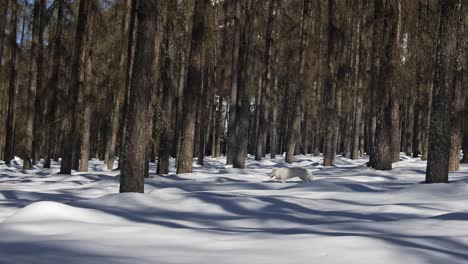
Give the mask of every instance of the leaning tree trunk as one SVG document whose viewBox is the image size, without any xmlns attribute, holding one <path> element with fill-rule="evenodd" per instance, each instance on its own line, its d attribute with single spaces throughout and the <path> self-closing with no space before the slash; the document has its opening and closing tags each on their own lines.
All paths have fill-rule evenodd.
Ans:
<svg viewBox="0 0 468 264">
<path fill-rule="evenodd" d="M 151 141 L 150 139 L 151 135 L 150 130 L 152 126 L 153 112 L 153 107 L 152 102 L 154 81 L 152 76 L 157 62 L 156 46 L 157 18 L 155 15 L 158 7 L 158 0 L 139 1 L 137 12 L 138 18 L 138 28 L 136 39 L 135 60 L 132 72 L 128 110 L 128 118 L 133 122 L 127 122 L 125 145 L 123 150 L 124 154 L 121 166 L 120 192 L 144 192 L 144 178 L 147 172 L 148 154 L 148 147 Z"/>
<path fill-rule="evenodd" d="M 450 145 L 451 131 L 451 116 L 454 109 L 452 105 L 457 85 L 456 76 L 460 73 L 462 66 L 460 58 L 462 55 L 462 37 L 463 22 L 461 8 L 462 0 L 440 0 L 441 9 L 439 30 L 436 38 L 437 44 L 437 51 L 433 90 L 431 118 L 429 137 L 429 146 L 426 176 L 426 183 L 447 183 L 449 179 L 448 176 Z"/>
<path fill-rule="evenodd" d="M 177 167 L 177 173 L 191 173 L 193 162 L 195 134 L 196 116 L 198 102 L 200 98 L 200 93 L 202 89 L 202 55 L 203 39 L 205 34 L 204 15 L 209 4 L 209 0 L 196 0 L 194 10 L 192 35 L 188 74 L 186 89 L 184 91 L 182 129 L 181 141 Z"/>
</svg>

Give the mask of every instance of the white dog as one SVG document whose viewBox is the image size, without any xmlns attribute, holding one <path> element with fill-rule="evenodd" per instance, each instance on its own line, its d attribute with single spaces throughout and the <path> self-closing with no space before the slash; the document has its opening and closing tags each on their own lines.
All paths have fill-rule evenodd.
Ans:
<svg viewBox="0 0 468 264">
<path fill-rule="evenodd" d="M 313 177 L 312 171 L 308 170 L 304 168 L 274 168 L 271 173 L 272 174 L 269 174 L 271 180 L 277 180 L 283 182 L 284 182 L 288 179 L 295 178 L 293 177 L 298 177 L 304 182 L 308 182 L 312 181 Z"/>
</svg>

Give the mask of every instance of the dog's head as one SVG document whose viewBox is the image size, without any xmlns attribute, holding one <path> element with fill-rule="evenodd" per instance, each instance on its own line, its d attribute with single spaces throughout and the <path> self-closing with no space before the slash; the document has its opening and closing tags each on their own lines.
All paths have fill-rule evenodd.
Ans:
<svg viewBox="0 0 468 264">
<path fill-rule="evenodd" d="M 274 179 L 276 175 L 276 169 L 273 169 L 272 172 L 268 173 L 267 172 L 267 177 L 268 175 L 270 179 Z"/>
</svg>

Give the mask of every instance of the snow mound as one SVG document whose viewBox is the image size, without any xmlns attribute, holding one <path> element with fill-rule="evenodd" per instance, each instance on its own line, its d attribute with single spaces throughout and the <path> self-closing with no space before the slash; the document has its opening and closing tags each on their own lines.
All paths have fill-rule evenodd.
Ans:
<svg viewBox="0 0 468 264">
<path fill-rule="evenodd" d="M 20 210 L 17 213 L 6 219 L 4 223 L 14 223 L 37 222 L 60 221 L 73 221 L 89 223 L 108 223 L 116 220 L 120 218 L 103 213 L 94 210 L 79 208 L 56 202 L 43 201 L 31 204 Z"/>
<path fill-rule="evenodd" d="M 184 195 L 186 192 L 180 189 L 176 188 L 165 188 L 161 189 L 158 189 L 151 192 L 150 195 L 159 197 L 160 199 L 165 200 L 170 200 L 181 199 L 185 196 Z"/>
</svg>

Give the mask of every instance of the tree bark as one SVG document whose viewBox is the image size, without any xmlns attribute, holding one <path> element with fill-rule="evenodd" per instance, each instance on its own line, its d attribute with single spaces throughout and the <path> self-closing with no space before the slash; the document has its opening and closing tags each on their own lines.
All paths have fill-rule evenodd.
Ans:
<svg viewBox="0 0 468 264">
<path fill-rule="evenodd" d="M 298 80 L 299 84 L 294 94 L 294 103 L 293 110 L 291 114 L 291 124 L 289 129 L 289 133 L 288 144 L 285 160 L 285 162 L 289 163 L 293 163 L 297 140 L 299 140 L 300 118 L 301 117 L 300 112 L 302 108 L 303 104 L 303 96 L 305 93 L 305 78 L 304 74 L 305 70 L 305 52 L 307 44 L 307 33 L 309 17 L 309 0 L 303 0 L 302 13 L 301 18 L 300 39 L 299 62 L 299 73 Z"/>
<path fill-rule="evenodd" d="M 161 175 L 169 173 L 169 161 L 172 151 L 172 147 L 174 143 L 174 131 L 173 126 L 175 94 L 176 90 L 175 84 L 172 75 L 174 71 L 173 59 L 174 53 L 173 49 L 174 43 L 173 39 L 174 35 L 174 27 L 172 19 L 174 18 L 170 12 L 177 7 L 175 2 L 170 1 L 167 6 L 167 12 L 169 17 L 166 22 L 163 43 L 163 48 L 161 49 L 164 66 L 161 70 L 161 76 L 163 88 L 163 98 L 164 122 L 160 138 L 157 170 L 157 174 Z"/>
<path fill-rule="evenodd" d="M 381 54 L 380 61 L 379 88 L 376 99 L 377 115 L 377 123 L 373 154 L 374 158 L 373 168 L 379 170 L 391 170 L 394 159 L 393 151 L 395 147 L 391 147 L 395 144 L 392 137 L 399 137 L 400 135 L 394 135 L 393 125 L 395 125 L 395 110 L 396 106 L 394 89 L 391 82 L 395 69 L 394 61 L 397 45 L 398 11 L 397 7 L 389 1 L 381 0 L 376 0 L 385 2 L 381 5 L 385 9 L 384 16 L 382 38 L 383 50 Z"/>
<path fill-rule="evenodd" d="M 452 104 L 457 86 L 457 73 L 462 69 L 459 53 L 462 42 L 461 36 L 463 20 L 461 10 L 462 0 L 440 0 L 441 9 L 439 30 L 436 38 L 437 46 L 437 51 L 434 80 L 429 142 L 428 158 L 426 176 L 426 183 L 447 183 L 449 179 L 448 176 L 451 130 L 451 115 L 455 109 Z"/>
<path fill-rule="evenodd" d="M 5 125 L 6 121 L 4 119 L 6 115 L 4 111 L 6 110 L 4 106 L 6 102 L 6 97 L 7 99 L 6 92 L 7 92 L 4 85 L 0 85 L 0 160 L 4 160 L 4 156 L 5 138 L 6 129 Z M 0 74 L 2 74 L 4 70 L 3 64 L 5 41 L 6 37 L 7 17 L 9 6 L 10 1 L 6 0 L 0 14 Z"/>
<path fill-rule="evenodd" d="M 234 1 L 235 8 L 234 33 L 233 37 L 232 60 L 231 82 L 230 93 L 229 116 L 228 120 L 227 143 L 227 164 L 230 165 L 234 163 L 237 142 L 236 144 L 236 117 L 238 96 L 239 62 L 240 39 L 241 37 L 241 0 L 238 1 Z"/>
<path fill-rule="evenodd" d="M 75 44 L 73 54 L 71 72 L 71 80 L 68 95 L 69 99 L 68 104 L 69 109 L 68 114 L 68 120 L 65 132 L 64 142 L 65 142 L 62 154 L 62 159 L 60 171 L 61 174 L 70 174 L 73 166 L 73 156 L 75 150 L 75 155 L 78 150 L 74 148 L 79 144 L 77 144 L 79 136 L 78 124 L 76 116 L 78 105 L 77 107 L 81 85 L 80 79 L 82 68 L 81 62 L 84 46 L 84 40 L 87 22 L 87 13 L 86 11 L 89 4 L 89 0 L 80 0 L 79 5 L 78 19 L 76 28 L 75 39 Z"/>
<path fill-rule="evenodd" d="M 334 22 L 334 4 L 335 0 L 328 0 L 328 40 L 326 62 L 326 71 L 324 97 L 326 114 L 325 135 L 324 160 L 322 165 L 326 166 L 333 166 L 335 161 L 335 155 L 336 147 L 334 144 L 333 136 L 335 127 L 337 122 L 337 118 L 335 109 L 336 93 L 336 88 L 334 84 L 334 75 L 335 61 L 334 57 L 335 49 L 334 37 L 335 33 Z"/>
<path fill-rule="evenodd" d="M 6 165 L 10 165 L 11 161 L 14 157 L 14 130 L 15 114 L 16 102 L 15 93 L 17 82 L 17 36 L 18 4 L 16 0 L 12 0 L 11 7 L 11 12 L 12 16 L 10 25 L 9 40 L 8 40 L 10 48 L 10 70 L 9 74 L 8 95 L 8 106 L 6 122 L 6 131 L 5 142 L 4 157 Z"/>
<path fill-rule="evenodd" d="M 157 66 L 158 60 L 156 45 L 157 21 L 156 13 L 159 6 L 157 0 L 140 1 L 138 4 L 137 14 L 139 23 L 136 38 L 135 60 L 132 72 L 128 110 L 128 120 L 132 121 L 127 123 L 126 134 L 122 164 L 121 169 L 120 188 L 120 192 L 144 192 L 144 178 L 147 173 L 148 153 L 151 135 L 150 130 L 152 126 L 153 112 L 154 76 L 154 70 Z"/>
<path fill-rule="evenodd" d="M 267 97 L 269 93 L 270 87 L 271 71 L 270 66 L 270 62 L 272 46 L 273 39 L 272 37 L 273 25 L 274 13 L 276 2 L 276 0 L 269 0 L 268 2 L 269 8 L 266 33 L 265 38 L 265 46 L 263 56 L 261 83 L 260 113 L 260 127 L 258 135 L 257 142 L 255 157 L 256 160 L 261 160 L 264 155 L 265 150 L 266 146 L 264 144 L 266 141 L 267 133 L 267 129 L 265 129 L 267 126 L 269 109 L 270 99 Z"/>
<path fill-rule="evenodd" d="M 209 0 L 196 0 L 194 9 L 191 47 L 189 59 L 189 65 L 186 89 L 184 91 L 184 95 L 181 143 L 180 148 L 180 153 L 178 158 L 177 173 L 190 173 L 192 172 L 195 130 L 197 106 L 201 95 L 202 87 L 202 72 L 203 53 L 202 49 L 203 45 L 203 39 L 205 34 L 204 15 L 209 4 Z"/>
<path fill-rule="evenodd" d="M 32 30 L 32 35 L 30 56 L 28 92 L 27 91 L 28 97 L 26 118 L 25 139 L 25 144 L 24 149 L 22 154 L 23 164 L 23 170 L 32 170 L 32 157 L 34 132 L 33 129 L 34 123 L 35 105 L 36 95 L 38 83 L 38 62 L 39 64 L 38 55 L 39 35 L 42 33 L 40 32 L 41 8 L 42 6 L 39 0 L 35 0 L 34 5 L 33 13 Z"/>
<path fill-rule="evenodd" d="M 123 104 L 121 114 L 120 129 L 119 166 L 120 168 L 120 163 L 124 158 L 124 147 L 125 143 L 128 119 L 130 94 L 130 88 L 134 62 L 134 50 L 135 46 L 134 41 L 136 32 L 135 31 L 136 24 L 137 8 L 139 4 L 139 0 L 131 0 L 130 14 L 130 18 L 128 34 L 127 49 L 126 65 L 125 78 L 125 93 L 123 99 Z"/>
<path fill-rule="evenodd" d="M 465 49 L 464 40 L 461 39 L 464 33 L 463 19 L 458 25 L 457 33 L 460 39 L 458 40 L 457 45 L 456 64 L 454 80 L 454 93 L 452 102 L 451 121 L 451 135 L 450 140 L 449 163 L 448 171 L 458 171 L 460 167 L 460 155 L 462 140 L 462 133 L 461 128 L 465 106 L 465 97 L 463 83 L 464 83 Z"/>
</svg>

